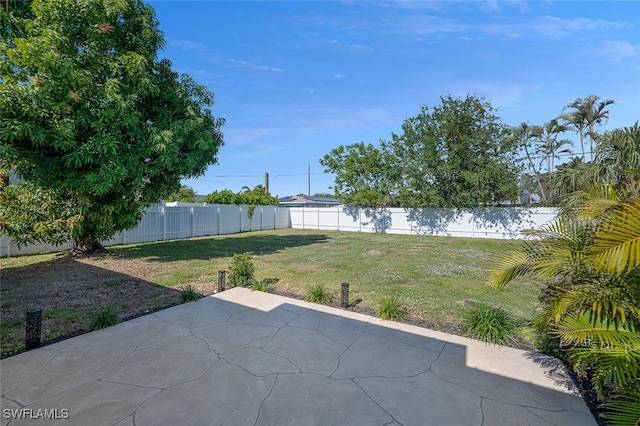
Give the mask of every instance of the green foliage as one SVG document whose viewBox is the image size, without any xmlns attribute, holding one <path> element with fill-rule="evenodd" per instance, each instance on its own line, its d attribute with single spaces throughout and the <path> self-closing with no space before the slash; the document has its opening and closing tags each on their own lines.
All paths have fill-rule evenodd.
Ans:
<svg viewBox="0 0 640 426">
<path fill-rule="evenodd" d="M 185 303 L 195 301 L 203 297 L 202 293 L 197 292 L 193 286 L 189 285 L 181 290 L 179 296 L 179 303 Z"/>
<path fill-rule="evenodd" d="M 106 328 L 114 325 L 120 322 L 120 318 L 118 314 L 113 305 L 109 305 L 98 309 L 93 313 L 91 322 L 89 326 L 89 330 L 97 330 Z"/>
<path fill-rule="evenodd" d="M 179 202 L 192 203 L 196 202 L 195 197 L 196 197 L 196 193 L 194 189 L 186 185 L 181 185 L 179 190 L 169 195 L 165 199 L 165 201 L 170 202 L 177 201 Z"/>
<path fill-rule="evenodd" d="M 144 209 L 177 190 L 181 179 L 199 176 L 214 162 L 223 140 L 220 130 L 224 120 L 214 118 L 209 108 L 213 105 L 213 94 L 188 76 L 173 72 L 169 60 L 157 60 L 157 54 L 165 44 L 152 8 L 138 0 L 84 2 L 81 8 L 75 0 L 44 1 L 29 1 L 30 14 L 12 8 L 10 14 L 14 24 L 3 27 L 0 52 L 0 168 L 15 170 L 18 175 L 53 198 L 48 209 L 60 212 L 52 220 L 63 219 L 61 231 L 41 232 L 29 223 L 23 227 L 6 227 L 18 217 L 0 217 L 3 231 L 18 240 L 27 241 L 35 228 L 34 240 L 50 240 L 55 243 L 66 234 L 84 247 L 136 225 Z"/>
<path fill-rule="evenodd" d="M 600 141 L 601 135 L 596 131 L 595 126 L 607 121 L 609 116 L 609 112 L 606 108 L 610 105 L 615 104 L 613 100 L 609 99 L 598 102 L 600 98 L 596 95 L 592 94 L 584 98 L 578 98 L 567 106 L 571 110 L 561 116 L 566 126 L 575 130 L 579 137 L 582 153 L 581 159 L 586 161 L 586 154 L 589 153 L 589 159 L 593 159 L 593 155 L 596 144 Z M 586 138 L 590 141 L 588 152 L 585 147 Z"/>
<path fill-rule="evenodd" d="M 638 426 L 640 423 L 640 381 L 637 380 L 628 386 L 619 390 L 613 398 L 604 404 L 605 413 L 604 417 L 611 425 L 620 426 Z"/>
<path fill-rule="evenodd" d="M 482 303 L 476 303 L 465 309 L 461 326 L 465 333 L 469 336 L 478 339 L 487 343 L 492 343 L 504 345 L 509 345 L 513 340 L 516 327 L 516 323 L 505 310 Z"/>
<path fill-rule="evenodd" d="M 590 371 L 593 383 L 601 398 L 608 387 L 615 394 L 633 385 L 640 374 L 640 257 L 640 201 L 634 184 L 626 182 L 624 186 L 594 185 L 588 190 L 572 194 L 563 216 L 554 223 L 532 234 L 535 238 L 526 242 L 517 250 L 498 260 L 489 272 L 488 284 L 499 288 L 520 275 L 534 275 L 549 283 L 543 298 L 543 311 L 538 321 L 559 339 L 574 367 L 580 371 Z"/>
<path fill-rule="evenodd" d="M 254 291 L 270 292 L 273 288 L 273 286 L 277 283 L 278 279 L 270 278 L 264 278 L 266 279 L 259 280 L 254 282 L 250 287 L 251 290 Z"/>
<path fill-rule="evenodd" d="M 229 279 L 229 285 L 231 288 L 236 287 L 251 287 L 255 282 L 255 266 L 250 252 L 234 254 L 231 260 Z"/>
<path fill-rule="evenodd" d="M 219 191 L 215 191 L 209 194 L 205 197 L 204 202 L 211 204 L 229 204 L 254 206 L 261 205 L 278 205 L 278 198 L 268 193 L 262 185 L 258 185 L 252 189 L 246 188 L 242 191 L 235 193 L 227 189 Z"/>
<path fill-rule="evenodd" d="M 0 230 L 11 236 L 18 246 L 24 245 L 33 242 L 46 242 L 56 245 L 61 245 L 69 239 L 68 230 L 74 227 L 82 219 L 68 203 L 58 203 L 60 195 L 55 189 L 43 189 L 25 182 L 15 185 L 5 185 L 0 182 Z"/>
<path fill-rule="evenodd" d="M 400 303 L 399 297 L 396 294 L 382 298 L 378 304 L 377 312 L 379 317 L 386 320 L 399 321 L 405 316 L 405 312 Z"/>
<path fill-rule="evenodd" d="M 377 207 L 383 207 L 391 203 L 390 185 L 392 181 L 390 177 L 392 172 L 389 166 L 389 160 L 386 153 L 370 144 L 366 145 L 362 142 L 346 146 L 341 146 L 332 150 L 320 160 L 320 164 L 325 168 L 325 172 L 335 173 L 336 177 L 334 190 L 344 204 Z"/>
<path fill-rule="evenodd" d="M 304 299 L 305 301 L 313 303 L 328 304 L 333 301 L 333 296 L 326 288 L 323 284 L 312 284 L 307 287 L 306 292 Z"/>
<path fill-rule="evenodd" d="M 490 204 L 517 199 L 516 178 L 520 170 L 516 155 L 517 145 L 504 136 L 505 127 L 501 122 L 490 103 L 480 98 L 469 95 L 464 99 L 455 99 L 450 96 L 441 97 L 441 104 L 431 109 L 423 105 L 419 114 L 404 121 L 401 134 L 392 134 L 391 140 L 382 142 L 380 148 L 360 143 L 336 148 L 320 160 L 326 171 L 336 174 L 336 194 L 345 202 L 363 206 L 442 207 L 467 207 Z"/>
</svg>

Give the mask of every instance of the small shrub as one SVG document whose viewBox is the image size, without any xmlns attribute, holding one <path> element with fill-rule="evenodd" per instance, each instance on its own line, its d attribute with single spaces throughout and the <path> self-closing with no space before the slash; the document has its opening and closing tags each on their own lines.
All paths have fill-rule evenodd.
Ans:
<svg viewBox="0 0 640 426">
<path fill-rule="evenodd" d="M 279 279 L 269 278 L 265 278 L 265 279 L 254 282 L 250 287 L 251 290 L 254 291 L 270 292 L 274 285 L 278 280 Z"/>
<path fill-rule="evenodd" d="M 179 303 L 185 303 L 195 301 L 199 299 L 204 296 L 201 293 L 197 292 L 193 286 L 190 285 L 181 290 L 181 291 L 179 295 Z"/>
<path fill-rule="evenodd" d="M 120 322 L 119 316 L 115 309 L 112 305 L 108 305 L 99 309 L 93 313 L 93 317 L 88 330 L 94 330 L 103 329 L 114 325 Z"/>
<path fill-rule="evenodd" d="M 255 266 L 250 252 L 239 254 L 234 254 L 231 261 L 229 280 L 229 285 L 231 288 L 236 287 L 251 287 L 255 282 Z"/>
<path fill-rule="evenodd" d="M 305 297 L 305 301 L 313 303 L 327 304 L 332 302 L 333 298 L 332 294 L 327 290 L 323 284 L 313 284 L 307 287 L 307 291 Z"/>
<path fill-rule="evenodd" d="M 379 317 L 383 319 L 388 320 L 398 321 L 404 317 L 405 313 L 404 309 L 401 307 L 400 302 L 397 295 L 393 295 L 384 297 L 379 303 L 377 312 Z"/>
<path fill-rule="evenodd" d="M 515 322 L 505 310 L 490 306 L 484 303 L 477 303 L 465 309 L 461 326 L 466 335 L 478 339 L 487 343 L 493 343 L 507 345 L 512 342 L 514 333 L 517 326 Z"/>
</svg>

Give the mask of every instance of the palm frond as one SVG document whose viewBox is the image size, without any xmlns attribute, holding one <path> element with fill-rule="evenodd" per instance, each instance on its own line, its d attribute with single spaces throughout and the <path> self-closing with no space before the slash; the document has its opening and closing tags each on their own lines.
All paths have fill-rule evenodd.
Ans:
<svg viewBox="0 0 640 426">
<path fill-rule="evenodd" d="M 613 275 L 622 275 L 640 265 L 640 197 L 630 202 L 623 204 L 619 210 L 613 213 L 611 219 L 604 224 L 596 234 L 593 244 L 589 252 L 595 266 L 603 268 Z"/>
<path fill-rule="evenodd" d="M 611 425 L 626 426 L 636 426 L 640 425 L 640 382 L 636 382 L 630 386 L 617 392 L 614 397 L 603 405 L 605 412 L 604 418 L 609 421 Z"/>
<path fill-rule="evenodd" d="M 550 291 L 551 300 L 549 308 L 549 319 L 557 322 L 569 312 L 580 314 L 587 314 L 593 323 L 598 320 L 608 323 L 620 324 L 628 321 L 640 323 L 640 295 L 631 281 L 613 278 L 609 276 L 594 279 L 586 282 L 578 281 Z"/>
<path fill-rule="evenodd" d="M 488 270 L 488 276 L 486 284 L 494 289 L 502 288 L 507 284 L 517 277 L 525 275 L 529 272 L 531 265 L 531 260 L 527 254 L 526 250 L 522 249 L 522 250 L 513 251 L 501 258 L 497 259 L 494 263 Z"/>
<path fill-rule="evenodd" d="M 557 326 L 553 334 L 559 337 L 567 344 L 582 344 L 590 342 L 599 342 L 600 345 L 617 346 L 630 350 L 632 349 L 640 351 L 640 334 L 633 323 L 629 322 L 615 324 L 611 322 L 604 321 L 597 319 L 595 321 L 589 318 L 588 314 L 582 314 L 580 315 L 570 315 L 563 318 Z"/>
<path fill-rule="evenodd" d="M 605 383 L 613 383 L 619 386 L 623 386 L 636 380 L 640 371 L 640 335 L 632 325 L 628 323 L 616 327 L 605 325 L 601 322 L 594 326 L 582 316 L 569 316 L 559 324 L 554 334 L 562 339 L 565 344 L 575 344 L 567 350 L 569 358 L 577 369 L 582 371 L 592 367 L 594 371 L 593 381 L 600 393 Z"/>
<path fill-rule="evenodd" d="M 494 288 L 501 288 L 517 277 L 530 273 L 543 279 L 570 274 L 581 261 L 587 246 L 588 237 L 590 233 L 590 223 L 583 221 L 577 221 L 565 216 L 537 230 L 528 231 L 529 240 L 523 243 L 521 247 L 496 260 L 488 271 L 487 285 Z"/>
</svg>

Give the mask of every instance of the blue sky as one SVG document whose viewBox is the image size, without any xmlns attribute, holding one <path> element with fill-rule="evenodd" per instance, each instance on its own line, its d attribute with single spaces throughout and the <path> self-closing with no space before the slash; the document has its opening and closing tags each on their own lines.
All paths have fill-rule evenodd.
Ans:
<svg viewBox="0 0 640 426">
<path fill-rule="evenodd" d="M 176 71 L 189 74 L 215 94 L 214 115 L 225 119 L 225 144 L 219 152 L 219 164 L 211 166 L 203 177 L 183 181 L 201 195 L 225 188 L 234 191 L 264 183 L 264 172 L 269 172 L 271 194 L 282 196 L 308 192 L 308 164 L 311 169 L 311 193 L 332 191 L 333 175 L 324 174 L 318 160 L 335 147 L 360 142 L 376 144 L 398 131 L 404 119 L 417 115 L 422 105 L 437 106 L 441 95 L 464 97 L 470 92 L 491 102 L 506 125 L 516 125 L 524 121 L 538 125 L 558 116 L 570 101 L 593 94 L 616 101 L 610 108 L 610 118 L 603 130 L 632 125 L 640 116 L 640 1 L 511 1 L 462 2 L 450 1 L 389 2 L 367 1 L 274 1 L 151 1 L 168 45 L 160 55 L 171 60 Z"/>
</svg>

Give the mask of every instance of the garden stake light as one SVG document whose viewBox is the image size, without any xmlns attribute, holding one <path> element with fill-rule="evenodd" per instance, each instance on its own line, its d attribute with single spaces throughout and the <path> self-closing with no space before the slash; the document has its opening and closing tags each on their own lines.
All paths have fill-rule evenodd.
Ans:
<svg viewBox="0 0 640 426">
<path fill-rule="evenodd" d="M 221 292 L 224 290 L 225 284 L 225 277 L 226 271 L 224 270 L 219 270 L 218 273 L 218 278 L 217 293 Z"/>
<path fill-rule="evenodd" d="M 39 308 L 31 308 L 27 310 L 26 319 L 26 333 L 25 344 L 26 350 L 28 350 L 39 347 L 41 343 L 41 330 L 42 310 Z"/>
<path fill-rule="evenodd" d="M 341 285 L 341 307 L 346 308 L 349 306 L 349 283 L 344 281 Z"/>
</svg>

